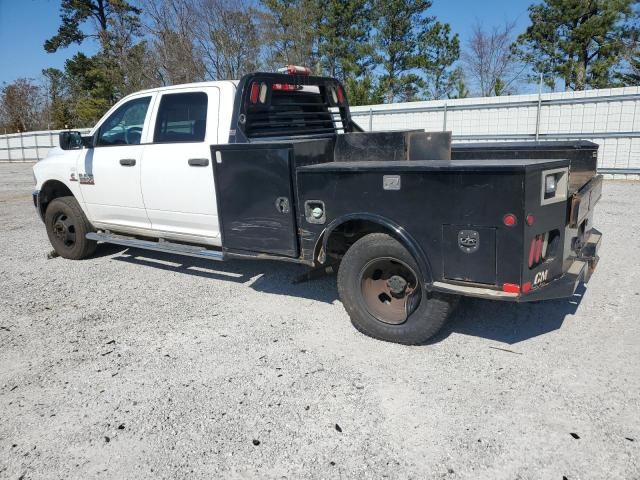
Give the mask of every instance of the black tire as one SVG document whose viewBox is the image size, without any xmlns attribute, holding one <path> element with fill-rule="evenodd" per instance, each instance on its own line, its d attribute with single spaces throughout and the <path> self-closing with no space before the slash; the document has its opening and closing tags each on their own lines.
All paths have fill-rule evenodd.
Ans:
<svg viewBox="0 0 640 480">
<path fill-rule="evenodd" d="M 417 263 L 403 245 L 389 235 L 381 233 L 375 233 L 364 236 L 351 246 L 342 259 L 338 274 L 338 290 L 340 298 L 355 327 L 364 334 L 381 340 L 408 345 L 423 344 L 434 335 L 444 324 L 455 303 L 455 297 L 427 291 L 423 286 Z M 376 300 L 377 290 L 372 285 L 390 288 L 387 293 L 381 292 Z M 377 306 L 376 301 L 380 301 L 382 306 Z M 397 316 L 400 310 L 404 313 Z"/>
<path fill-rule="evenodd" d="M 76 260 L 83 259 L 93 254 L 98 242 L 86 239 L 86 234 L 93 230 L 75 198 L 71 196 L 57 198 L 50 202 L 45 213 L 45 222 L 47 234 L 51 244 L 58 255 L 64 258 Z"/>
</svg>

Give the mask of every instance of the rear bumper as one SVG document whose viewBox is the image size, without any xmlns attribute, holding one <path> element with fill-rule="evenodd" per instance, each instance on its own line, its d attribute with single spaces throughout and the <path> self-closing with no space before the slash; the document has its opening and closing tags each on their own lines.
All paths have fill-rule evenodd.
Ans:
<svg viewBox="0 0 640 480">
<path fill-rule="evenodd" d="M 598 251 L 600 247 L 602 239 L 602 235 L 597 229 L 592 229 L 586 242 L 580 251 L 580 255 L 573 260 L 570 266 L 564 274 L 558 278 L 551 281 L 540 288 L 533 291 L 526 295 L 523 295 L 517 300 L 523 302 L 545 300 L 564 298 L 572 296 L 580 283 L 587 283 L 591 277 L 595 270 L 599 261 Z"/>
<path fill-rule="evenodd" d="M 574 258 L 569 267 L 562 275 L 527 293 L 513 293 L 487 288 L 457 285 L 441 282 L 434 282 L 433 286 L 434 290 L 448 293 L 487 299 L 520 302 L 528 302 L 566 298 L 572 296 L 580 283 L 587 283 L 595 270 L 599 260 L 598 251 L 603 237 L 599 231 L 592 229 L 588 239 L 581 251 L 579 256 Z"/>
</svg>

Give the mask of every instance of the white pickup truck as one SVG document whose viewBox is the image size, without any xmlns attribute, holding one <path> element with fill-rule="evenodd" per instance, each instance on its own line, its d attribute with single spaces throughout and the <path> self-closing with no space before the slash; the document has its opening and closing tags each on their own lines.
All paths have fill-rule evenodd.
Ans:
<svg viewBox="0 0 640 480">
<path fill-rule="evenodd" d="M 600 235 L 593 227 L 593 208 L 600 197 L 602 178 L 596 174 L 596 145 L 586 142 L 514 144 L 451 145 L 451 132 L 365 132 L 352 120 L 342 85 L 334 78 L 310 76 L 303 68 L 290 66 L 287 74 L 256 72 L 236 81 L 217 81 L 160 88 L 129 95 L 111 108 L 86 137 L 72 130 L 60 133 L 60 150 L 34 165 L 36 184 L 33 199 L 55 251 L 64 258 L 81 259 L 93 254 L 99 241 L 217 260 L 244 258 L 285 260 L 314 267 L 318 273 L 338 269 L 338 293 L 356 328 L 379 339 L 409 344 L 424 343 L 444 324 L 457 295 L 521 302 L 571 296 L 580 281 L 587 281 L 597 264 Z"/>
</svg>

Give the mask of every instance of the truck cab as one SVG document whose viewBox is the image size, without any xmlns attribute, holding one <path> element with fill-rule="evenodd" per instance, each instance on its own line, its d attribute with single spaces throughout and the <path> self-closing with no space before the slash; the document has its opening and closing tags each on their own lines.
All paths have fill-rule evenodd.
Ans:
<svg viewBox="0 0 640 480">
<path fill-rule="evenodd" d="M 95 228 L 146 236 L 188 241 L 221 247 L 209 145 L 227 142 L 237 82 L 221 81 L 184 85 L 147 90 L 125 97 L 110 109 L 89 133 L 89 148 L 63 150 L 61 154 L 49 156 L 35 165 L 34 170 L 38 185 L 40 208 L 43 213 L 56 191 L 69 191 L 79 203 L 88 220 Z"/>
</svg>

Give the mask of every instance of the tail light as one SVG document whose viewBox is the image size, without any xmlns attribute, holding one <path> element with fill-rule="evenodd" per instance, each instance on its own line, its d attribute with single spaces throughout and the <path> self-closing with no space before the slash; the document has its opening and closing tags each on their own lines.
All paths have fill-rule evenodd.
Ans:
<svg viewBox="0 0 640 480">
<path fill-rule="evenodd" d="M 517 217 L 513 214 L 504 214 L 503 221 L 504 225 L 510 227 L 515 226 L 517 223 Z"/>
<path fill-rule="evenodd" d="M 560 235 L 558 230 L 553 230 L 540 234 L 539 234 L 532 238 L 530 245 L 528 257 L 528 267 L 531 269 L 536 267 L 546 260 L 553 257 L 558 244 Z"/>
<path fill-rule="evenodd" d="M 268 89 L 267 84 L 263 82 L 262 83 L 255 82 L 251 83 L 249 99 L 251 104 L 257 104 L 258 102 L 264 104 L 266 100 L 267 96 Z"/>
<path fill-rule="evenodd" d="M 256 81 L 251 84 L 250 95 L 250 102 L 253 104 L 257 103 L 259 92 L 259 85 Z"/>
</svg>

